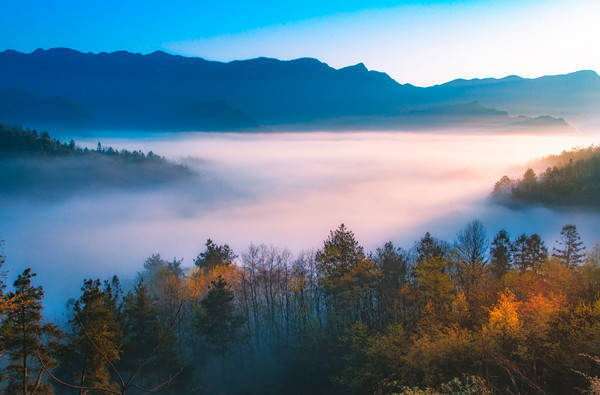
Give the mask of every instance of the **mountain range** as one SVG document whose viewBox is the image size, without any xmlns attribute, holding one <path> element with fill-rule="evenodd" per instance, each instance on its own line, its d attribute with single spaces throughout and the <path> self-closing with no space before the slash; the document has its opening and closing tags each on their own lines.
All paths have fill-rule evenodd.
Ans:
<svg viewBox="0 0 600 395">
<path fill-rule="evenodd" d="M 29 54 L 8 50 L 0 52 L 0 122 L 37 126 L 182 130 L 253 130 L 263 128 L 288 128 L 307 129 L 325 127 L 348 129 L 408 129 L 456 125 L 491 126 L 502 129 L 569 128 L 568 123 L 581 127 L 596 122 L 600 107 L 600 78 L 593 70 L 531 79 L 512 76 L 500 79 L 455 80 L 441 85 L 422 87 L 398 83 L 385 73 L 369 70 L 362 64 L 336 69 L 311 57 L 285 61 L 268 58 L 259 58 L 227 63 L 155 52 L 145 55 L 121 51 L 109 53 L 84 53 L 62 47 L 45 50 L 39 49 Z"/>
</svg>

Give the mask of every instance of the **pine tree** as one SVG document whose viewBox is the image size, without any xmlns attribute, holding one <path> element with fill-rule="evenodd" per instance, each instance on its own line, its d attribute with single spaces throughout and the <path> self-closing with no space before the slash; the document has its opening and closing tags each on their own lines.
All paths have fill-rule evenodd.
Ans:
<svg viewBox="0 0 600 395">
<path fill-rule="evenodd" d="M 418 261 L 424 260 L 428 260 L 435 257 L 440 258 L 444 258 L 448 251 L 448 247 L 444 242 L 439 240 L 435 238 L 428 232 L 426 232 L 422 239 L 416 243 L 415 248 L 417 254 L 416 259 Z"/>
<path fill-rule="evenodd" d="M 205 244 L 206 248 L 204 252 L 200 253 L 194 261 L 194 263 L 198 268 L 209 271 L 220 265 L 231 265 L 237 256 L 233 252 L 230 247 L 226 244 L 220 246 L 216 244 L 210 239 L 208 239 Z"/>
<path fill-rule="evenodd" d="M 40 358 L 45 365 L 51 367 L 55 365 L 53 357 L 55 355 L 61 333 L 55 325 L 43 323 L 41 314 L 44 292 L 42 286 L 34 287 L 31 283 L 31 279 L 36 276 L 27 268 L 14 282 L 14 291 L 8 295 L 12 302 L 11 308 L 7 310 L 6 317 L 2 323 L 1 332 L 2 342 L 7 352 L 9 362 L 5 369 L 8 380 L 5 390 L 7 394 L 47 394 L 52 393 L 52 386 L 44 381 L 44 367 L 40 362 Z"/>
<path fill-rule="evenodd" d="M 577 230 L 575 225 L 569 224 L 564 226 L 561 231 L 561 237 L 558 241 L 558 247 L 554 247 L 552 256 L 556 258 L 567 266 L 574 266 L 583 264 L 585 257 L 585 247 Z"/>
<path fill-rule="evenodd" d="M 531 268 L 536 270 L 545 262 L 548 257 L 548 251 L 539 235 L 535 234 L 530 235 L 529 237 L 523 233 L 514 243 L 511 248 L 515 267 L 516 266 L 523 272 Z"/>
<path fill-rule="evenodd" d="M 326 278 L 339 278 L 357 266 L 359 261 L 365 258 L 363 249 L 355 238 L 354 233 L 346 228 L 342 223 L 336 230 L 331 232 L 323 247 L 317 254 L 317 262 L 320 273 Z"/>
<path fill-rule="evenodd" d="M 236 339 L 237 332 L 243 322 L 240 316 L 237 314 L 234 302 L 234 294 L 229 285 L 220 275 L 216 280 L 211 282 L 211 286 L 207 294 L 200 304 L 200 308 L 197 313 L 196 322 L 196 326 L 201 336 L 205 337 L 209 344 L 216 348 L 224 361 L 228 343 Z"/>
<path fill-rule="evenodd" d="M 2 319 L 10 307 L 12 302 L 5 293 L 6 287 L 6 281 L 5 283 L 6 273 L 2 270 L 6 260 L 5 256 L 3 252 L 4 241 L 0 240 L 0 320 Z"/>
<path fill-rule="evenodd" d="M 118 282 L 105 282 L 103 288 L 100 280 L 84 280 L 81 297 L 73 305 L 73 317 L 70 321 L 73 331 L 69 347 L 75 355 L 70 356 L 71 365 L 76 365 L 76 371 L 71 372 L 71 377 L 77 385 L 88 387 L 108 388 L 114 390 L 118 388 L 117 384 L 112 381 L 110 363 L 115 364 L 120 358 L 121 329 L 118 320 L 118 313 L 116 305 Z"/>
<path fill-rule="evenodd" d="M 490 261 L 491 271 L 499 278 L 500 278 L 511 269 L 512 263 L 512 251 L 510 238 L 506 230 L 502 229 L 497 233 L 492 242 L 490 252 L 491 257 Z"/>
<path fill-rule="evenodd" d="M 133 291 L 128 293 L 123 302 L 122 315 L 123 341 L 122 356 L 118 366 L 122 374 L 132 374 L 143 364 L 141 371 L 137 375 L 136 383 L 145 388 L 152 388 L 169 379 L 171 375 L 181 368 L 181 363 L 175 350 L 176 339 L 166 319 L 161 320 L 156 307 L 156 302 L 149 292 L 142 278 L 136 285 Z M 151 353 L 155 347 L 158 347 L 152 355 Z"/>
</svg>

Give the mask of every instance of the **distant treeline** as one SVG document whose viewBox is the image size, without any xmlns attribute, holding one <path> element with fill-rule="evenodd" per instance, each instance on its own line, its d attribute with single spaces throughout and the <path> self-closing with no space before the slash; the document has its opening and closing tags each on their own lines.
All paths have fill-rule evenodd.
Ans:
<svg viewBox="0 0 600 395">
<path fill-rule="evenodd" d="M 565 225 L 551 252 L 537 234 L 511 238 L 503 229 L 489 241 L 485 227 L 476 220 L 466 225 L 450 243 L 426 234 L 409 249 L 400 248 L 389 242 L 368 254 L 344 224 L 331 232 L 319 250 L 294 256 L 286 250 L 263 245 L 252 245 L 238 257 L 230 247 L 209 240 L 188 271 L 177 258 L 169 262 L 155 254 L 146 260 L 133 289 L 123 290 L 117 277 L 107 281 L 84 279 L 80 295 L 67 304 L 67 322 L 60 325 L 45 322 L 41 315 L 44 291 L 29 268 L 19 275 L 10 290 L 1 294 L 0 350 L 7 363 L 2 365 L 0 388 L 4 393 L 137 394 L 159 391 L 174 394 L 534 394 L 563 394 L 597 390 L 600 349 L 600 244 L 587 253 L 575 226 Z"/>
<path fill-rule="evenodd" d="M 544 158 L 539 162 L 549 166 L 539 177 L 533 169 L 529 168 L 520 179 L 514 180 L 504 175 L 494 186 L 493 196 L 500 201 L 516 203 L 538 203 L 552 205 L 577 206 L 600 206 L 600 146 L 592 146 L 588 148 L 565 151 L 561 154 Z"/>
<path fill-rule="evenodd" d="M 61 195 L 78 190 L 111 187 L 140 187 L 151 184 L 168 182 L 191 176 L 191 171 L 186 167 L 169 161 L 151 151 L 146 154 L 140 151 L 116 150 L 111 147 L 103 147 L 99 141 L 96 149 L 81 148 L 74 141 L 64 142 L 50 137 L 48 133 L 0 124 L 0 175 L 4 181 L 0 193 L 12 195 L 26 194 L 30 196 L 42 195 L 46 197 Z"/>
<path fill-rule="evenodd" d="M 151 151 L 146 154 L 140 151 L 116 150 L 111 147 L 102 147 L 101 143 L 98 143 L 97 148 L 92 150 L 78 146 L 72 138 L 68 143 L 50 137 L 48 132 L 44 131 L 40 133 L 36 130 L 24 129 L 18 126 L 13 126 L 0 124 L 0 153 L 7 155 L 33 155 L 41 157 L 46 156 L 54 156 L 58 157 L 65 156 L 90 155 L 102 155 L 120 158 L 127 161 L 166 161 L 163 157 L 156 155 Z"/>
</svg>

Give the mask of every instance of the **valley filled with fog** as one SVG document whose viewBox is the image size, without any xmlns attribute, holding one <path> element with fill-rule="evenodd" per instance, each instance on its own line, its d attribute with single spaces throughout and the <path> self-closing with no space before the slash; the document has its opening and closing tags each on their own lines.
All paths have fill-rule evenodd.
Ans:
<svg viewBox="0 0 600 395">
<path fill-rule="evenodd" d="M 439 133 L 369 133 L 313 132 L 309 133 L 219 133 L 131 134 L 128 139 L 100 133 L 92 137 L 63 135 L 61 139 L 73 137 L 79 144 L 94 148 L 98 141 L 119 149 L 151 151 L 188 166 L 198 176 L 164 185 L 133 189 L 100 189 L 48 199 L 2 196 L 0 210 L 0 239 L 4 240 L 10 280 L 27 266 L 37 272 L 46 290 L 50 314 L 61 309 L 69 296 L 76 295 L 84 276 L 104 278 L 116 273 L 125 280 L 133 278 L 149 255 L 159 253 L 166 258 L 184 258 L 183 265 L 189 267 L 208 239 L 229 244 L 238 255 L 251 244 L 266 243 L 289 249 L 294 253 L 319 247 L 331 229 L 344 222 L 368 249 L 374 249 L 390 239 L 407 249 L 428 230 L 441 239 L 453 241 L 458 228 L 476 217 L 487 227 L 490 236 L 503 227 L 512 235 L 537 232 L 551 245 L 565 223 L 575 223 L 587 244 L 595 243 L 594 237 L 600 232 L 600 216 L 597 212 L 582 210 L 551 210 L 543 207 L 509 208 L 492 203 L 488 199 L 495 182 L 503 175 L 520 176 L 531 160 L 578 146 L 586 146 L 598 142 L 598 136 L 583 134 L 542 136 Z"/>
</svg>

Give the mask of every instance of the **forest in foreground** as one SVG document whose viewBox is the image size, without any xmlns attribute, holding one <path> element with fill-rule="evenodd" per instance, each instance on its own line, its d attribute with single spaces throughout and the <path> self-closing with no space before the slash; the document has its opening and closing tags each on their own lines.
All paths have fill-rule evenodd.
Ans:
<svg viewBox="0 0 600 395">
<path fill-rule="evenodd" d="M 558 394 L 600 391 L 600 244 L 586 250 L 574 224 L 563 226 L 560 238 L 548 246 L 537 234 L 510 237 L 503 229 L 490 238 L 481 222 L 473 220 L 458 232 L 454 241 L 443 241 L 427 233 L 413 245 L 403 249 L 389 242 L 372 252 L 366 252 L 353 233 L 343 225 L 331 232 L 318 250 L 292 255 L 287 249 L 255 244 L 239 254 L 209 239 L 189 270 L 182 267 L 180 259 L 166 260 L 157 254 L 146 259 L 133 287 L 123 287 L 118 279 L 82 279 L 81 291 L 65 306 L 65 322 L 48 322 L 43 318 L 44 282 L 30 268 L 19 274 L 12 286 L 2 283 L 0 345 L 2 358 L 0 388 L 6 394 L 137 394 L 158 392 L 176 394 L 416 394 L 457 393 Z M 3 270 L 10 270 L 10 257 L 2 256 Z"/>
</svg>

